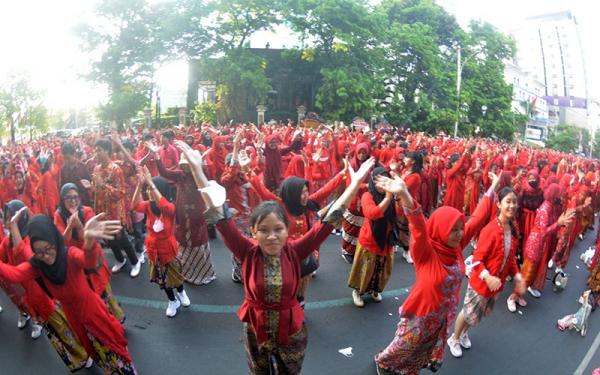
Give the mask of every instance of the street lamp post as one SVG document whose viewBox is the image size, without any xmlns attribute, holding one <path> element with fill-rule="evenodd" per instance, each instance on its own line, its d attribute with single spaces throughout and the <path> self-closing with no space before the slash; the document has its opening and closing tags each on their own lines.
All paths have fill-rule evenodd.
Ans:
<svg viewBox="0 0 600 375">
<path fill-rule="evenodd" d="M 480 48 L 475 51 L 464 60 L 464 62 L 461 61 L 462 55 L 462 49 L 459 45 L 457 48 L 457 68 L 456 91 L 457 99 L 454 129 L 454 137 L 456 138 L 458 135 L 458 128 L 460 113 L 460 97 L 462 76 L 462 72 L 465 64 L 472 58 L 481 52 Z"/>
</svg>

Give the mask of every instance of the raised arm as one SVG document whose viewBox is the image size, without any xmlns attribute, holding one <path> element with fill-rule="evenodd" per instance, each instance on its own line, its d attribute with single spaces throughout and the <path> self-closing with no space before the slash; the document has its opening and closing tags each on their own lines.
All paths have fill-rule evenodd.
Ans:
<svg viewBox="0 0 600 375">
<path fill-rule="evenodd" d="M 220 220 L 216 225 L 217 230 L 221 233 L 222 238 L 227 248 L 240 260 L 244 258 L 246 254 L 253 246 L 253 242 L 240 232 L 235 223 L 231 218 L 224 220 Z"/>
<path fill-rule="evenodd" d="M 39 274 L 35 268 L 28 262 L 25 262 L 15 266 L 0 262 L 0 278 L 10 283 L 20 283 L 37 278 Z"/>
<path fill-rule="evenodd" d="M 474 236 L 481 231 L 481 230 L 489 221 L 492 207 L 495 202 L 495 191 L 500 181 L 499 175 L 489 172 L 488 177 L 492 182 L 490 187 L 478 204 L 472 215 L 466 223 L 463 237 L 460 244 L 462 250 L 464 249 Z"/>
<path fill-rule="evenodd" d="M 409 221 L 409 230 L 411 234 L 410 252 L 412 258 L 417 266 L 423 265 L 429 262 L 435 256 L 435 252 L 430 242 L 427 230 L 426 221 L 421 209 L 414 201 L 406 184 L 402 178 L 398 177 L 391 179 L 384 176 L 377 176 L 376 185 L 390 194 L 395 194 L 400 201 L 404 209 L 404 213 Z"/>
<path fill-rule="evenodd" d="M 300 259 L 306 258 L 314 248 L 318 248 L 331 232 L 334 223 L 336 224 L 340 222 L 344 211 L 359 189 L 362 182 L 366 177 L 375 163 L 375 159 L 371 158 L 362 164 L 358 171 L 354 172 L 350 167 L 351 183 L 337 200 L 327 209 L 326 213 L 322 214 L 323 220 L 312 227 L 305 235 L 294 241 L 291 241 L 292 245 L 299 254 Z"/>
</svg>

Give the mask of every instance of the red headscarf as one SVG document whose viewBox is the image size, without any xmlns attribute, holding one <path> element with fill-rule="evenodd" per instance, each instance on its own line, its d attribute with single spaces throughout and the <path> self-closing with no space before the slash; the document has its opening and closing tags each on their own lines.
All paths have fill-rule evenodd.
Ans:
<svg viewBox="0 0 600 375">
<path fill-rule="evenodd" d="M 444 265 L 453 266 L 460 259 L 461 268 L 464 267 L 462 252 L 462 248 L 460 245 L 453 248 L 447 245 L 448 240 L 453 228 L 458 221 L 462 221 L 465 226 L 465 219 L 464 214 L 452 207 L 448 206 L 442 206 L 433 212 L 427 222 L 427 231 L 429 236 L 430 242 Z"/>
<path fill-rule="evenodd" d="M 367 155 L 367 159 L 364 160 L 368 159 L 370 147 L 367 143 L 361 143 L 357 145 L 357 146 L 352 159 L 350 162 L 350 164 L 354 170 L 358 170 L 358 169 L 361 165 L 363 161 L 359 160 L 358 158 L 358 154 L 361 150 L 365 151 Z"/>
<path fill-rule="evenodd" d="M 559 185 L 555 183 L 552 183 L 545 189 L 544 194 L 544 201 L 548 202 L 552 208 L 552 212 L 551 214 L 554 219 L 557 219 L 560 214 L 561 208 L 561 202 L 557 201 L 561 195 L 561 189 Z"/>
<path fill-rule="evenodd" d="M 528 171 L 527 179 L 523 182 L 522 189 L 522 190 L 530 195 L 536 195 L 541 193 L 541 187 L 539 186 L 540 180 L 540 176 L 537 170 L 538 169 L 532 169 Z M 538 186 L 535 188 L 531 187 L 528 180 L 530 176 L 534 176 L 535 180 L 538 182 Z"/>
</svg>

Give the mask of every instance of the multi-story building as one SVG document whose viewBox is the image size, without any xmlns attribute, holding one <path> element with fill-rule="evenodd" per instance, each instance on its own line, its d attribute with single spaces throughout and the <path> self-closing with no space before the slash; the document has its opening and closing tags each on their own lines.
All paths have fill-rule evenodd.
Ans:
<svg viewBox="0 0 600 375">
<path fill-rule="evenodd" d="M 517 48 L 516 63 L 525 71 L 531 73 L 534 79 L 543 83 L 545 87 L 543 96 L 549 106 L 549 117 L 551 123 L 570 124 L 588 128 L 588 93 L 585 64 L 578 28 L 577 20 L 570 11 L 565 11 L 532 17 L 528 18 L 518 30 L 514 30 L 511 34 L 516 42 Z"/>
<path fill-rule="evenodd" d="M 549 129 L 554 125 L 549 121 L 548 104 L 544 98 L 546 90 L 546 86 L 531 73 L 523 71 L 521 68 L 512 62 L 505 63 L 505 81 L 513 86 L 512 107 L 513 112 L 522 114 L 528 117 L 526 133 L 529 140 L 540 141 L 548 136 Z"/>
</svg>

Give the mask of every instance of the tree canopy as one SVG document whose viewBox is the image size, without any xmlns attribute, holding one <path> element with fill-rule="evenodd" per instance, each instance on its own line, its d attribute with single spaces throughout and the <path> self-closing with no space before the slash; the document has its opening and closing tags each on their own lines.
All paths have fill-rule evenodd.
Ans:
<svg viewBox="0 0 600 375">
<path fill-rule="evenodd" d="M 227 119 L 241 115 L 234 104 L 246 99 L 248 107 L 263 103 L 273 84 L 267 74 L 267 62 L 247 46 L 256 32 L 282 26 L 298 37 L 300 45 L 282 53 L 292 68 L 307 64 L 318 73 L 314 104 L 324 118 L 348 121 L 354 117 L 384 116 L 392 123 L 430 132 L 442 129 L 449 132 L 458 116 L 461 136 L 473 135 L 477 126 L 483 135 L 511 139 L 514 132 L 522 127 L 522 118 L 513 116 L 511 109 L 512 87 L 504 82 L 504 61 L 515 54 L 514 42 L 487 23 L 473 21 L 467 30 L 461 29 L 453 16 L 430 0 L 384 0 L 375 6 L 366 0 L 235 0 L 156 2 L 141 0 L 104 0 L 97 8 L 98 19 L 92 24 L 81 25 L 79 31 L 85 48 L 96 56 L 89 78 L 110 85 L 111 99 L 105 108 L 109 113 L 123 97 L 125 87 L 147 97 L 155 69 L 166 61 L 177 59 L 200 60 L 204 70 L 216 81 L 219 114 Z M 462 88 L 459 98 L 456 92 L 458 47 L 463 55 Z M 117 118 L 142 108 L 147 102 L 134 100 Z"/>
</svg>

